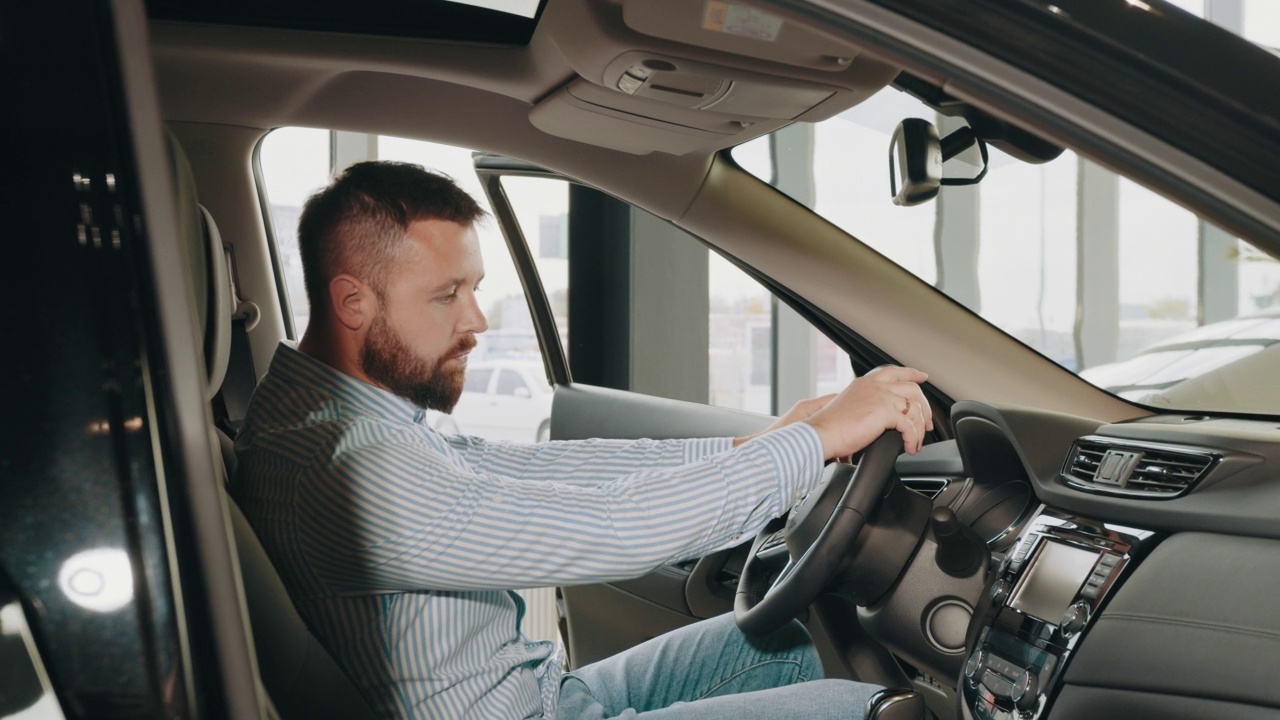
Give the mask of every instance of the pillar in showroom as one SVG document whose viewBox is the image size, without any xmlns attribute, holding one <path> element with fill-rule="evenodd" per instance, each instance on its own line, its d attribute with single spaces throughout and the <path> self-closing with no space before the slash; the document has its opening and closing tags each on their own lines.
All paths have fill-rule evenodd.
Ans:
<svg viewBox="0 0 1280 720">
<path fill-rule="evenodd" d="M 772 326 L 771 341 L 771 378 L 772 382 L 771 409 L 774 414 L 784 412 L 798 401 L 816 395 L 816 380 L 814 364 L 815 330 L 805 319 L 774 296 L 771 301 Z M 816 205 L 814 169 L 814 126 L 808 123 L 797 123 L 776 131 L 770 137 L 770 149 L 774 171 L 773 184 L 784 193 L 809 208 Z"/>
</svg>

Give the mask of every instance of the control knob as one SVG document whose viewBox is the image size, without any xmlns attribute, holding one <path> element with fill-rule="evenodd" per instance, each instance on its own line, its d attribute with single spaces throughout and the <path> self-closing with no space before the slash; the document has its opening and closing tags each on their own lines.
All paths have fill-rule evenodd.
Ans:
<svg viewBox="0 0 1280 720">
<path fill-rule="evenodd" d="M 994 605 L 998 606 L 1002 605 L 1009 595 L 1013 585 L 1007 580 L 1001 579 L 995 583 L 991 591 L 991 599 Z"/>
<path fill-rule="evenodd" d="M 1026 670 L 1014 681 L 1011 697 L 1017 709 L 1021 711 L 1027 711 L 1032 709 L 1038 704 L 1038 682 L 1034 674 L 1030 670 Z"/>
<path fill-rule="evenodd" d="M 1078 601 L 1069 607 L 1065 613 L 1060 623 L 1059 628 L 1062 634 L 1066 638 L 1070 638 L 1082 630 L 1085 626 L 1089 618 L 1090 609 L 1088 603 L 1082 601 Z"/>
<path fill-rule="evenodd" d="M 985 650 L 979 648 L 974 651 L 968 659 L 964 669 L 964 673 L 971 686 L 975 687 L 980 683 L 985 672 L 988 662 L 988 656 Z"/>
</svg>

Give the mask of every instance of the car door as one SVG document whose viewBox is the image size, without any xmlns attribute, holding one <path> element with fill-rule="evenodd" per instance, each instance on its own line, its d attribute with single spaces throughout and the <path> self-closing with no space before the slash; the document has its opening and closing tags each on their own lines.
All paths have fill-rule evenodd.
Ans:
<svg viewBox="0 0 1280 720">
<path fill-rule="evenodd" d="M 167 151 L 151 66 L 148 30 L 141 3 L 85 1 L 53 5 L 12 3 L 0 5 L 0 92 L 7 103 L 0 124 L 5 169 L 0 187 L 10 293 L 19 300 L 6 308 L 0 403 L 8 416 L 0 448 L 0 717 L 265 717 L 216 474 L 203 368 L 194 319 L 200 317 L 175 197 L 173 156 Z"/>
<path fill-rule="evenodd" d="M 552 440 L 593 438 L 665 438 L 735 436 L 756 432 L 768 424 L 770 407 L 760 408 L 760 397 L 777 388 L 761 387 L 778 369 L 762 363 L 758 339 L 770 340 L 777 311 L 726 318 L 704 309 L 700 318 L 694 297 L 683 298 L 698 323 L 729 326 L 723 332 L 706 327 L 702 348 L 686 354 L 687 373 L 707 375 L 706 393 L 700 398 L 679 399 L 631 390 L 645 379 L 645 370 L 634 367 L 639 358 L 678 355 L 682 349 L 669 344 L 652 352 L 632 352 L 627 382 L 617 382 L 621 374 L 593 363 L 612 352 L 608 338 L 618 325 L 629 325 L 632 336 L 611 341 L 636 343 L 656 317 L 606 318 L 587 339 L 581 328 L 591 327 L 574 316 L 574 292 L 588 282 L 568 287 L 569 302 L 550 300 L 567 289 L 553 262 L 564 258 L 555 241 L 609 243 L 609 238 L 558 227 L 533 209 L 547 189 L 538 184 L 557 183 L 569 186 L 571 198 L 589 206 L 585 221 L 594 229 L 611 225 L 595 222 L 600 214 L 622 213 L 632 216 L 631 230 L 639 223 L 664 223 L 635 208 L 612 205 L 616 200 L 591 196 L 591 191 L 524 164 L 484 154 L 476 158 L 477 170 L 520 274 L 544 354 L 549 377 L 555 386 L 550 433 Z M 749 543 L 702 558 L 664 567 L 634 580 L 559 589 L 562 620 L 572 666 L 577 667 L 611 655 L 684 624 L 730 612 L 739 574 Z M 857 659 L 836 651 L 836 647 L 870 652 L 847 608 L 832 607 L 808 617 L 831 674 L 853 676 Z M 568 277 L 609 275 L 615 259 L 586 253 L 574 256 L 570 247 Z M 741 338 L 732 366 L 717 368 L 717 339 L 724 337 Z M 843 367 L 826 386 L 830 390 L 853 375 L 847 353 L 832 353 Z M 687 246 L 682 252 L 707 253 L 697 239 L 677 231 L 675 240 Z M 708 396 L 734 398 L 739 407 L 718 407 L 708 404 Z M 579 373 L 616 382 L 613 387 L 579 381 Z M 864 371 L 885 359 L 870 354 L 860 359 Z M 660 282 L 655 295 L 680 294 L 668 283 Z M 603 300 L 587 300 L 587 314 L 610 299 L 607 288 Z M 631 302 L 646 291 L 631 286 L 623 295 Z M 584 215 L 571 211 L 557 221 L 570 224 Z M 671 364 L 665 373 L 686 372 L 677 364 Z M 630 280 L 645 271 L 632 267 Z M 697 328 L 672 329 L 674 336 Z M 652 304 L 661 305 L 664 297 L 650 297 Z M 655 331 L 660 343 L 667 327 Z M 734 376 L 737 382 L 725 384 L 725 376 Z"/>
</svg>

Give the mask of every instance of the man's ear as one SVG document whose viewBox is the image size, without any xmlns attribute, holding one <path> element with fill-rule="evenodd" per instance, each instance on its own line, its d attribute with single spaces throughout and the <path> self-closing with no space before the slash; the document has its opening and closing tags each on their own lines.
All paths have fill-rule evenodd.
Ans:
<svg viewBox="0 0 1280 720">
<path fill-rule="evenodd" d="M 349 274 L 339 274 L 331 280 L 328 286 L 331 306 L 338 322 L 349 330 L 358 331 L 368 323 L 376 312 L 376 299 L 370 287 Z"/>
</svg>

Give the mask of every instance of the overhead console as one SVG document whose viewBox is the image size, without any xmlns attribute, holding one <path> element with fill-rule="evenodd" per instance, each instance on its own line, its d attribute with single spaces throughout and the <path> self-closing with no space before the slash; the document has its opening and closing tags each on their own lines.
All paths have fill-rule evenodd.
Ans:
<svg viewBox="0 0 1280 720">
<path fill-rule="evenodd" d="M 887 85 L 897 74 L 897 69 L 866 57 L 854 46 L 813 26 L 738 2 L 667 0 L 627 0 L 608 2 L 579 1 L 551 5 L 542 21 L 578 76 L 533 107 L 529 121 L 549 134 L 636 154 L 661 151 L 677 154 L 726 148 L 799 120 L 818 121 L 838 114 Z"/>
</svg>

